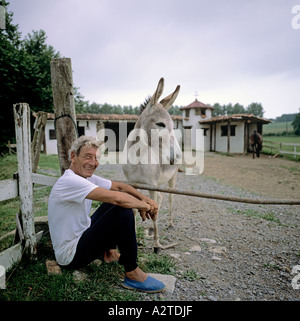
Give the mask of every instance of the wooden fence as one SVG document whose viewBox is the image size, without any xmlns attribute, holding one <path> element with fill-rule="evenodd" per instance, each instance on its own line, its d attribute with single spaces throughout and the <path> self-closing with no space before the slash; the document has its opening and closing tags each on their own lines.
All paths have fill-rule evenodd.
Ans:
<svg viewBox="0 0 300 321">
<path fill-rule="evenodd" d="M 298 151 L 297 150 L 297 146 L 298 147 L 300 151 L 300 143 L 291 143 L 275 142 L 264 140 L 263 143 L 263 148 L 271 149 L 270 150 L 271 154 L 289 154 L 293 155 L 296 160 L 297 155 L 300 156 L 300 152 Z M 294 150 L 287 150 L 283 147 L 286 146 L 290 146 L 294 147 L 292 149 Z"/>
<path fill-rule="evenodd" d="M 4 200 L 18 196 L 20 197 L 20 212 L 16 214 L 16 235 L 19 241 L 18 243 L 6 250 L 0 253 L 0 264 L 2 271 L 11 268 L 13 264 L 17 262 L 21 259 L 24 251 L 32 256 L 36 253 L 36 246 L 37 240 L 41 238 L 42 232 L 36 235 L 35 231 L 33 209 L 33 193 L 32 170 L 32 157 L 31 142 L 30 119 L 30 110 L 28 104 L 23 103 L 13 105 L 13 109 L 15 125 L 18 168 L 18 176 L 13 180 L 6 180 L 0 184 L 0 199 Z M 5 271 L 4 275 L 0 275 L 1 285 L 2 286 L 2 281 L 5 276 Z"/>
</svg>

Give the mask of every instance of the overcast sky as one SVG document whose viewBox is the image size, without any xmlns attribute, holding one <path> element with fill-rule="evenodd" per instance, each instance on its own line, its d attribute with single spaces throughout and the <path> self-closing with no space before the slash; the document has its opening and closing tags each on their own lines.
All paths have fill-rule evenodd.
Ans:
<svg viewBox="0 0 300 321">
<path fill-rule="evenodd" d="M 14 13 L 13 23 L 18 24 L 23 37 L 33 30 L 43 29 L 47 35 L 47 43 L 51 45 L 65 57 L 71 58 L 72 62 L 74 84 L 86 99 L 91 102 L 138 106 L 146 97 L 154 92 L 160 77 L 165 77 L 165 87 L 163 96 L 170 94 L 179 83 L 181 90 L 175 104 L 185 106 L 194 101 L 196 90 L 202 103 L 213 104 L 240 103 L 246 107 L 253 102 L 262 103 L 267 118 L 275 117 L 285 113 L 298 113 L 300 106 L 300 29 L 295 28 L 300 20 L 300 12 L 293 14 L 292 10 L 295 5 L 300 5 L 300 0 L 83 0 L 8 0 L 10 4 L 8 9 Z"/>
</svg>

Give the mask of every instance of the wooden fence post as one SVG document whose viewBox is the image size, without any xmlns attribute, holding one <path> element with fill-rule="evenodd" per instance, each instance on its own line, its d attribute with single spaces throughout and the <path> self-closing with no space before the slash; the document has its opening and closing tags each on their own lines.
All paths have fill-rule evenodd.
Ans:
<svg viewBox="0 0 300 321">
<path fill-rule="evenodd" d="M 53 59 L 50 64 L 51 70 L 51 78 L 55 116 L 55 121 L 57 143 L 58 155 L 60 164 L 61 174 L 63 174 L 66 169 L 68 169 L 70 164 L 68 158 L 68 153 L 72 143 L 77 137 L 76 115 L 75 110 L 74 91 L 73 86 L 71 62 L 71 58 L 60 58 L 56 59 Z"/>
<path fill-rule="evenodd" d="M 20 208 L 23 231 L 25 242 L 25 248 L 28 254 L 32 255 L 36 253 L 36 243 L 33 208 L 33 195 L 32 174 L 31 151 L 31 142 L 30 119 L 30 110 L 28 104 L 25 103 L 13 104 L 16 138 L 17 155 L 18 165 L 19 191 L 20 199 Z"/>
<path fill-rule="evenodd" d="M 32 144 L 32 172 L 36 172 L 39 160 L 41 149 L 42 143 L 44 138 L 45 130 L 47 119 L 47 113 L 45 112 L 39 111 L 37 114 L 37 119 Z"/>
</svg>

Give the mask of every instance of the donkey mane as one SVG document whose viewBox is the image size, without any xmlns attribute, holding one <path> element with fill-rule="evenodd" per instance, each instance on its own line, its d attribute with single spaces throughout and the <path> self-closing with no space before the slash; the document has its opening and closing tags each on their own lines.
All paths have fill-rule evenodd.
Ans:
<svg viewBox="0 0 300 321">
<path fill-rule="evenodd" d="M 139 116 L 140 115 L 141 115 L 144 110 L 150 101 L 151 100 L 151 96 L 148 96 L 145 100 L 140 106 Z"/>
</svg>

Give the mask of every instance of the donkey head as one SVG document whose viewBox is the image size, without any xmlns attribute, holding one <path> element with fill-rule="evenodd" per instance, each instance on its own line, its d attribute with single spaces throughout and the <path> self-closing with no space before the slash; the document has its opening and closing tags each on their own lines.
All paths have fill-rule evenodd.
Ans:
<svg viewBox="0 0 300 321">
<path fill-rule="evenodd" d="M 181 158 L 182 152 L 174 134 L 173 125 L 173 121 L 168 111 L 167 110 L 171 107 L 178 95 L 180 88 L 179 84 L 173 93 L 163 99 L 159 103 L 159 99 L 162 94 L 164 85 L 164 79 L 161 77 L 155 92 L 150 99 L 149 99 L 141 106 L 142 112 L 135 127 L 142 129 L 146 132 L 146 136 L 148 140 L 147 144 L 151 147 L 152 151 L 157 150 L 161 156 L 162 162 L 164 164 L 174 164 Z"/>
</svg>

